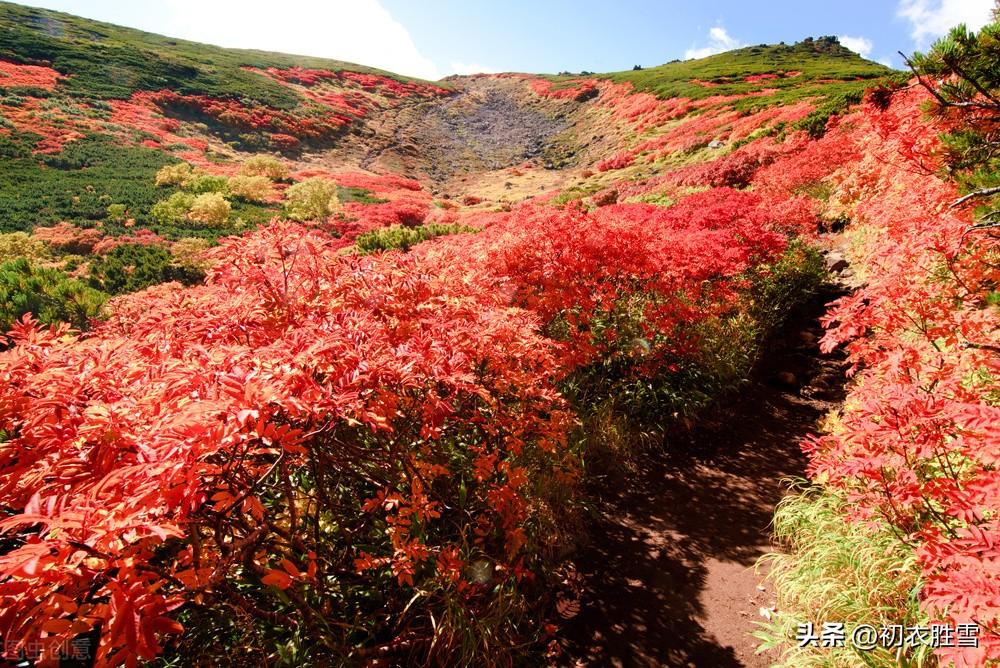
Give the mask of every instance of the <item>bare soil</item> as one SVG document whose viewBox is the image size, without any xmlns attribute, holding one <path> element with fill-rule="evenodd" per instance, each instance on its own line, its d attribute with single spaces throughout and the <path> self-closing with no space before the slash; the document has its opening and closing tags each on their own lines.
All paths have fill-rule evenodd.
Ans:
<svg viewBox="0 0 1000 668">
<path fill-rule="evenodd" d="M 797 445 L 843 397 L 844 365 L 841 355 L 821 356 L 816 342 L 822 333 L 818 321 L 826 302 L 841 294 L 832 286 L 792 314 L 785 328 L 770 341 L 752 384 L 712 414 L 697 429 L 641 456 L 634 470 L 613 475 L 597 484 L 599 511 L 591 528 L 591 541 L 570 559 L 583 582 L 578 613 L 564 624 L 564 666 L 689 666 L 716 668 L 769 666 L 776 656 L 755 654 L 757 643 L 751 634 L 762 619 L 761 609 L 775 605 L 774 594 L 754 568 L 758 558 L 772 549 L 770 525 L 775 505 L 787 492 L 789 478 L 804 476 L 806 460 Z"/>
</svg>

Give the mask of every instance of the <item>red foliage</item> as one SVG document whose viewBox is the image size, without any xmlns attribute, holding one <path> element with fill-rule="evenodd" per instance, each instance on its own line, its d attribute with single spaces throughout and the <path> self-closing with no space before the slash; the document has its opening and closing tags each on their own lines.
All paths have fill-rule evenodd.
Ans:
<svg viewBox="0 0 1000 668">
<path fill-rule="evenodd" d="M 602 160 L 597 163 L 595 168 L 601 172 L 625 168 L 634 163 L 634 154 L 623 152 Z"/>
<path fill-rule="evenodd" d="M 837 189 L 831 202 L 868 232 L 855 260 L 868 282 L 852 296 L 839 300 L 829 315 L 825 350 L 846 342 L 857 377 L 836 432 L 808 444 L 812 474 L 845 491 L 854 504 L 856 521 L 877 516 L 887 521 L 917 550 L 926 580 L 920 603 L 932 618 L 951 624 L 975 622 L 983 628 L 978 649 L 938 648 L 941 662 L 978 667 L 1000 658 L 1000 573 L 995 565 L 1000 561 L 1000 470 L 1000 409 L 996 402 L 996 380 L 1000 375 L 1000 312 L 985 301 L 1000 281 L 996 260 L 1000 239 L 986 231 L 970 233 L 971 213 L 949 207 L 958 192 L 931 172 L 940 129 L 921 116 L 920 105 L 926 96 L 911 90 L 900 94 L 884 113 L 872 108 L 850 120 L 859 126 L 851 132 L 862 157 L 845 163 L 834 179 Z"/>
<path fill-rule="evenodd" d="M 308 116 L 304 114 L 296 114 L 263 106 L 249 106 L 239 101 L 218 99 L 197 95 L 185 95 L 166 90 L 150 94 L 136 94 L 133 99 L 141 95 L 148 96 L 149 100 L 168 112 L 189 114 L 206 117 L 237 130 L 267 132 L 277 146 L 290 143 L 286 137 L 292 137 L 300 141 L 305 140 L 325 141 L 339 135 L 342 127 L 352 122 L 349 117 L 330 112 L 319 116 Z"/>
<path fill-rule="evenodd" d="M 100 625 L 97 665 L 116 665 L 154 658 L 162 636 L 183 630 L 170 616 L 188 600 L 224 600 L 253 616 L 263 607 L 315 596 L 329 601 L 331 581 L 316 574 L 358 571 L 355 581 L 391 571 L 399 587 L 456 588 L 470 606 L 489 590 L 469 579 L 458 548 L 465 544 L 495 565 L 494 582 L 523 577 L 524 533 L 540 506 L 526 501 L 530 480 L 563 476 L 566 415 L 552 386 L 553 360 L 532 316 L 508 306 L 488 282 L 469 275 L 469 264 L 394 253 L 373 257 L 338 257 L 334 240 L 293 225 L 275 224 L 250 236 L 225 242 L 208 285 L 187 289 L 166 285 L 119 300 L 112 320 L 84 338 L 39 328 L 27 319 L 12 332 L 17 347 L 0 354 L 0 427 L 9 435 L 0 454 L 0 503 L 20 511 L 0 522 L 0 529 L 14 546 L 0 557 L 0 628 L 8 654 L 40 644 L 48 648 Z M 334 513 L 362 542 L 324 551 L 313 540 L 312 513 Z M 335 497 L 327 508 L 317 490 L 295 494 L 291 472 L 319 469 L 330 484 L 352 484 L 363 497 Z M 456 498 L 460 478 L 464 504 L 456 511 L 437 502 L 441 492 Z M 234 587 L 262 582 L 251 605 Z M 308 628 L 310 607 L 288 621 Z"/>
<path fill-rule="evenodd" d="M 125 244 L 160 245 L 158 244 L 167 245 L 168 242 L 151 230 L 142 229 L 138 230 L 131 234 L 115 237 L 103 237 L 93 247 L 91 252 L 96 255 L 106 254 L 116 247 Z"/>
<path fill-rule="evenodd" d="M 56 71 L 48 67 L 13 63 L 9 61 L 0 60 L 0 88 L 21 87 L 31 87 L 52 90 L 63 76 Z"/>
<path fill-rule="evenodd" d="M 583 101 L 596 95 L 597 87 L 597 81 L 593 79 L 572 80 L 567 82 L 555 82 L 545 79 L 534 79 L 529 83 L 532 89 L 538 96 L 560 99 L 569 99 Z"/>
<path fill-rule="evenodd" d="M 758 74 L 748 75 L 744 77 L 744 81 L 748 83 L 758 83 L 764 81 L 772 80 L 780 78 L 779 75 L 772 73 L 764 73 Z"/>
<path fill-rule="evenodd" d="M 103 239 L 103 235 L 100 230 L 93 228 L 81 228 L 64 222 L 48 227 L 36 227 L 32 232 L 32 236 L 48 244 L 53 250 L 65 253 L 85 255 L 92 253 L 94 249 Z"/>
<path fill-rule="evenodd" d="M 616 204 L 589 212 L 523 207 L 504 215 L 478 234 L 448 237 L 422 251 L 429 254 L 480 258 L 496 278 L 498 288 L 509 293 L 514 303 L 537 313 L 544 323 L 563 322 L 567 331 L 560 357 L 566 374 L 603 356 L 631 354 L 633 340 L 618 340 L 614 331 L 593 327 L 594 319 L 643 300 L 641 329 L 656 353 L 647 360 L 647 369 L 654 370 L 662 359 L 691 350 L 695 343 L 686 332 L 691 324 L 734 307 L 734 294 L 740 284 L 738 276 L 756 264 L 770 261 L 785 248 L 786 236 L 775 230 L 782 221 L 770 210 L 773 202 L 753 193 L 722 189 L 687 197 L 670 209 L 644 204 Z"/>
<path fill-rule="evenodd" d="M 338 231 L 347 238 L 354 238 L 363 232 L 394 225 L 401 225 L 409 227 L 415 227 L 421 225 L 427 217 L 429 210 L 429 204 L 425 201 L 407 198 L 376 204 L 366 204 L 354 202 L 346 203 L 343 208 L 350 221 L 336 225 Z"/>
</svg>

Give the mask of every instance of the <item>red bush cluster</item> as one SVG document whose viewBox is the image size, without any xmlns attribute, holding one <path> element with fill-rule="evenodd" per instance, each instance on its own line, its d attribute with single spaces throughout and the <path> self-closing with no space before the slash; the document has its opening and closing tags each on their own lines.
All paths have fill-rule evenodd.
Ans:
<svg viewBox="0 0 1000 668">
<path fill-rule="evenodd" d="M 560 99 L 584 100 L 594 95 L 597 88 L 597 81 L 593 79 L 572 80 L 567 82 L 556 82 L 546 79 L 534 79 L 529 83 L 532 89 L 538 96 Z"/>
<path fill-rule="evenodd" d="M 23 87 L 31 87 L 52 90 L 63 76 L 53 69 L 48 67 L 15 63 L 0 59 L 0 88 Z"/>
<path fill-rule="evenodd" d="M 51 249 L 64 253 L 84 255 L 92 253 L 94 249 L 103 239 L 103 233 L 97 228 L 81 228 L 65 222 L 48 227 L 36 227 L 32 232 L 32 236 L 46 243 Z"/>
<path fill-rule="evenodd" d="M 733 308 L 740 275 L 753 266 L 771 261 L 785 248 L 786 236 L 777 230 L 786 222 L 772 211 L 776 201 L 736 190 L 719 189 L 685 198 L 671 209 L 643 204 L 609 205 L 591 213 L 570 209 L 562 211 L 540 207 L 524 206 L 496 220 L 477 235 L 460 235 L 443 239 L 422 251 L 430 254 L 479 258 L 498 282 L 498 288 L 509 292 L 514 303 L 538 314 L 544 323 L 560 323 L 565 329 L 561 358 L 566 374 L 603 356 L 628 354 L 634 344 L 633 339 L 619 340 L 617 331 L 593 326 L 605 315 L 642 302 L 639 335 L 654 343 L 647 367 L 655 370 L 658 360 L 692 350 L 695 342 L 683 333 L 694 323 Z"/>
<path fill-rule="evenodd" d="M 169 113 L 182 113 L 205 117 L 235 129 L 246 131 L 260 131 L 268 133 L 276 144 L 287 143 L 286 136 L 298 140 L 328 140 L 339 135 L 341 128 L 351 122 L 351 117 L 330 113 L 315 117 L 283 111 L 263 106 L 250 106 L 234 100 L 217 99 L 199 95 L 186 95 L 167 90 L 154 93 L 136 95 L 148 96 L 149 100 Z"/>
<path fill-rule="evenodd" d="M 620 169 L 630 166 L 634 163 L 634 155 L 627 152 L 623 152 L 602 160 L 597 163 L 595 167 L 598 171 L 603 172 Z"/>
<path fill-rule="evenodd" d="M 474 608 L 494 585 L 525 576 L 527 528 L 543 510 L 530 481 L 572 475 L 561 452 L 568 418 L 550 381 L 557 369 L 532 315 L 509 307 L 487 282 L 469 277 L 470 263 L 393 254 L 371 257 L 338 257 L 332 239 L 293 225 L 275 224 L 250 236 L 224 243 L 208 285 L 185 289 L 167 284 L 119 301 L 112 320 L 82 339 L 26 321 L 11 332 L 17 347 L 0 354 L 0 426 L 9 436 L 0 455 L 0 496 L 4 505 L 24 510 L 0 521 L 0 529 L 13 546 L 0 557 L 0 624 L 7 653 L 38 646 L 47 659 L 78 634 L 101 626 L 98 665 L 128 664 L 155 657 L 162 635 L 182 631 L 172 613 L 187 601 L 221 599 L 255 617 L 265 608 L 291 604 L 299 613 L 285 619 L 308 632 L 319 613 L 333 619 L 336 582 L 371 580 L 387 570 L 399 586 L 454 592 L 457 603 Z M 334 552 L 314 538 L 330 512 L 348 532 Z M 464 566 L 470 554 L 490 560 L 492 574 L 486 584 Z M 300 471 L 321 471 L 308 488 L 297 488 Z M 252 604 L 239 592 L 253 582 L 259 587 Z M 339 485 L 350 485 L 358 496 L 337 497 Z M 403 615 L 408 593 L 391 614 Z M 382 602 L 372 618 L 387 613 Z"/>
<path fill-rule="evenodd" d="M 921 115 L 920 106 L 926 96 L 912 90 L 899 94 L 885 113 L 870 107 L 850 120 L 859 127 L 851 131 L 862 158 L 846 162 L 834 178 L 837 188 L 833 201 L 867 233 L 855 259 L 867 282 L 854 295 L 840 300 L 829 314 L 825 350 L 846 342 L 857 377 L 836 432 L 808 444 L 812 474 L 845 491 L 855 506 L 855 522 L 875 517 L 887 522 L 918 552 L 926 583 L 921 592 L 921 606 L 934 620 L 951 624 L 972 622 L 981 625 L 980 648 L 941 648 L 936 651 L 943 663 L 979 667 L 1000 658 L 1000 573 L 995 565 L 1000 561 L 1000 471 L 1000 411 L 995 393 L 1000 372 L 1000 313 L 986 301 L 1000 281 L 996 260 L 1000 241 L 986 231 L 970 232 L 971 214 L 950 207 L 958 195 L 954 187 L 929 172 L 941 130 Z"/>
<path fill-rule="evenodd" d="M 410 198 L 402 198 L 383 203 L 367 204 L 353 202 L 345 204 L 343 208 L 349 221 L 337 224 L 337 229 L 343 236 L 352 239 L 364 232 L 394 225 L 400 225 L 408 227 L 415 227 L 421 225 L 428 216 L 430 206 L 426 201 Z"/>
</svg>

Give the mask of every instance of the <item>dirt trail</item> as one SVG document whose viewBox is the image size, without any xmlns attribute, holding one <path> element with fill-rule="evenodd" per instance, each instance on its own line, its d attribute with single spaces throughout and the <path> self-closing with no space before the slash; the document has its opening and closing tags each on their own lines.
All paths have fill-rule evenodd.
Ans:
<svg viewBox="0 0 1000 668">
<path fill-rule="evenodd" d="M 786 494 L 785 478 L 804 475 L 805 460 L 797 445 L 802 437 L 816 430 L 817 423 L 843 396 L 843 362 L 839 356 L 820 356 L 816 341 L 821 333 L 817 319 L 823 312 L 823 304 L 840 294 L 831 288 L 794 313 L 785 328 L 769 345 L 756 378 L 726 410 L 680 442 L 675 439 L 666 452 L 648 454 L 637 463 L 637 470 L 600 484 L 600 513 L 593 526 L 591 543 L 572 559 L 584 582 L 579 614 L 565 624 L 567 666 L 696 666 L 700 668 L 761 667 L 770 665 L 775 656 L 755 655 L 756 641 L 749 635 L 761 619 L 760 608 L 773 605 L 773 592 L 759 589 L 760 580 L 753 570 L 756 559 L 770 549 L 770 524 L 775 504 Z"/>
</svg>

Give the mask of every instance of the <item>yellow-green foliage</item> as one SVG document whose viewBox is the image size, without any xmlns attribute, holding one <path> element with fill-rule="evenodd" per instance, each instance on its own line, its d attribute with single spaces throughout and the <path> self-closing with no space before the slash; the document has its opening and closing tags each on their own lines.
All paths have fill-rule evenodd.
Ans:
<svg viewBox="0 0 1000 668">
<path fill-rule="evenodd" d="M 208 240 L 200 238 L 183 238 L 170 245 L 170 253 L 174 257 L 176 265 L 194 267 L 204 271 L 210 265 L 205 256 L 205 252 L 211 245 Z"/>
<path fill-rule="evenodd" d="M 208 192 L 196 196 L 193 201 L 188 212 L 187 217 L 190 221 L 197 222 L 209 227 L 222 227 L 227 223 L 231 210 L 231 205 L 221 193 L 215 192 Z"/>
<path fill-rule="evenodd" d="M 230 195 L 249 201 L 258 202 L 266 201 L 274 192 L 271 181 L 267 176 L 257 175 L 252 176 L 242 175 L 238 175 L 230 178 L 228 182 L 228 191 Z"/>
<path fill-rule="evenodd" d="M 399 249 L 406 251 L 416 244 L 435 237 L 461 233 L 469 233 L 478 231 L 474 228 L 457 224 L 432 224 L 415 227 L 414 228 L 396 225 L 363 233 L 356 239 L 356 246 L 359 252 L 365 254 L 380 251 Z"/>
<path fill-rule="evenodd" d="M 220 193 L 224 195 L 228 193 L 228 178 L 224 176 L 200 173 L 196 173 L 191 179 L 182 185 L 185 189 L 195 193 Z"/>
<path fill-rule="evenodd" d="M 289 218 L 299 221 L 316 220 L 323 220 L 339 209 L 339 201 L 337 193 L 338 187 L 334 181 L 320 177 L 312 177 L 291 186 L 286 192 L 286 213 Z"/>
<path fill-rule="evenodd" d="M 11 233 L 0 234 L 0 263 L 20 257 L 24 257 L 34 260 L 47 258 L 50 253 L 46 244 L 24 232 L 19 231 Z"/>
<path fill-rule="evenodd" d="M 164 225 L 179 225 L 184 223 L 187 217 L 188 212 L 193 204 L 195 199 L 194 195 L 184 192 L 178 192 L 173 194 L 167 199 L 156 203 L 152 208 L 150 213 L 152 218 L 157 222 Z"/>
<path fill-rule="evenodd" d="M 183 186 L 196 175 L 190 164 L 185 162 L 175 164 L 166 165 L 157 172 L 155 178 L 155 184 L 158 186 Z"/>
<path fill-rule="evenodd" d="M 107 209 L 107 217 L 109 221 L 116 222 L 123 222 L 126 220 L 128 213 L 126 205 L 114 203 L 108 206 Z"/>
<path fill-rule="evenodd" d="M 769 579 L 777 588 L 777 613 L 754 635 L 762 641 L 762 649 L 777 648 L 782 656 L 779 666 L 784 668 L 927 667 L 936 666 L 929 647 L 909 648 L 903 651 L 878 647 L 872 651 L 856 651 L 847 643 L 842 647 L 799 647 L 796 638 L 799 624 L 812 622 L 817 633 L 824 622 L 844 624 L 847 639 L 858 625 L 865 624 L 879 628 L 884 625 L 926 626 L 929 620 L 919 611 L 920 569 L 914 550 L 905 544 L 883 523 L 845 522 L 848 502 L 825 488 L 810 487 L 784 500 L 777 509 L 774 520 L 775 534 L 788 552 L 765 555 L 759 565 L 769 568 Z"/>
<path fill-rule="evenodd" d="M 240 170 L 240 174 L 246 176 L 263 176 L 273 181 L 282 180 L 288 178 L 288 168 L 284 163 L 273 157 L 265 155 L 256 155 L 246 160 L 242 165 Z"/>
</svg>

